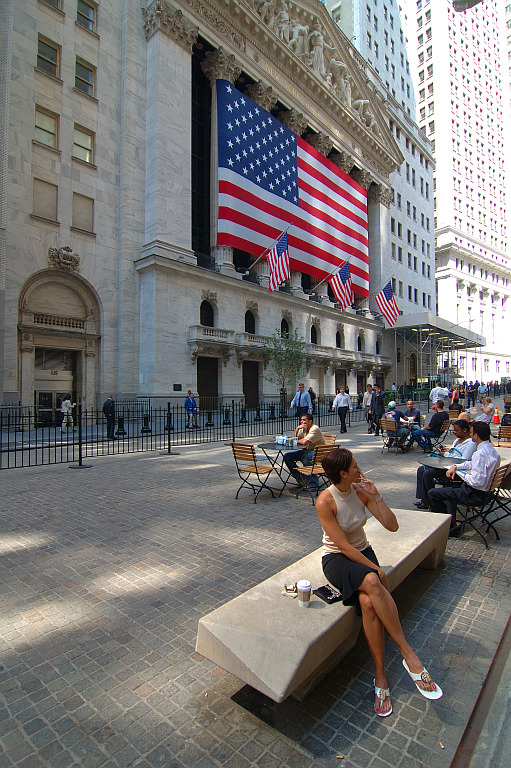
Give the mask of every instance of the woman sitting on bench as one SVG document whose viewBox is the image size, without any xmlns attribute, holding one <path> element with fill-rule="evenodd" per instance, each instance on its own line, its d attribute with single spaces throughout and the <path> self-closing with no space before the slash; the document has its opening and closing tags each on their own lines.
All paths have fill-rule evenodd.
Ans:
<svg viewBox="0 0 511 768">
<path fill-rule="evenodd" d="M 390 532 L 398 531 L 397 519 L 371 481 L 361 472 L 351 451 L 342 448 L 333 450 L 322 459 L 323 468 L 332 485 L 320 494 L 316 507 L 323 530 L 323 551 L 322 566 L 326 579 L 341 593 L 343 605 L 355 605 L 362 618 L 364 630 L 375 668 L 375 713 L 380 717 L 388 717 L 393 711 L 384 665 L 385 645 L 385 629 L 397 644 L 403 656 L 403 664 L 421 694 L 429 699 L 439 699 L 442 693 L 405 639 L 394 600 L 388 590 L 387 578 L 365 536 L 364 527 L 367 520 L 367 510 Z"/>
</svg>

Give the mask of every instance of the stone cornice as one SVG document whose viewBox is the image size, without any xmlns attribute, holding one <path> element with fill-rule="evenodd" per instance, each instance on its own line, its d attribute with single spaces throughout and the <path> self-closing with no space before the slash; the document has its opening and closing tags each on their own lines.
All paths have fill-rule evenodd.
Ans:
<svg viewBox="0 0 511 768">
<path fill-rule="evenodd" d="M 199 28 L 188 20 L 183 14 L 181 10 L 173 8 L 166 0 L 155 0 L 146 8 L 142 8 L 146 38 L 147 41 L 158 31 L 162 31 L 169 37 L 174 40 L 182 47 L 191 52 L 198 34 Z"/>
</svg>

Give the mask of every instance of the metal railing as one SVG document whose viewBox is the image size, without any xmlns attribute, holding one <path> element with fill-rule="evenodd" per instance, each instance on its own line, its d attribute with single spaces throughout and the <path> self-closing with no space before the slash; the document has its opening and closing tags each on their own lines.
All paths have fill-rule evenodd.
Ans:
<svg viewBox="0 0 511 768">
<path fill-rule="evenodd" d="M 172 405 L 168 403 L 166 407 L 152 407 L 148 398 L 117 403 L 113 435 L 109 439 L 107 421 L 101 409 L 83 410 L 75 407 L 68 425 L 62 423 L 63 414 L 33 406 L 0 406 L 0 469 L 75 462 L 81 465 L 84 458 L 156 450 L 171 454 L 173 447 L 220 441 L 230 441 L 273 434 L 292 434 L 298 422 L 295 411 L 288 407 L 289 400 L 286 395 L 281 402 L 261 403 L 249 409 L 243 401 L 211 399 L 199 407 L 196 413 L 188 412 L 183 405 Z M 338 413 L 332 410 L 333 398 L 318 397 L 315 402 L 314 421 L 322 428 L 336 428 L 339 422 Z M 350 414 L 350 423 L 363 422 L 364 414 L 357 397 L 352 395 L 353 409 Z"/>
</svg>

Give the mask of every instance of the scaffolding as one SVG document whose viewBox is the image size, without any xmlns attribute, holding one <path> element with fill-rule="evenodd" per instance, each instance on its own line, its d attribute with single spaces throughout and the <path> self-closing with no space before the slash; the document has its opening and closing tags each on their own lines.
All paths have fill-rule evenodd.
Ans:
<svg viewBox="0 0 511 768">
<path fill-rule="evenodd" d="M 413 315 L 413 321 L 410 316 L 400 316 L 394 328 L 395 339 L 396 371 L 396 378 L 400 385 L 415 387 L 428 387 L 433 381 L 440 379 L 443 386 L 456 383 L 461 378 L 459 358 L 462 353 L 467 357 L 470 350 L 481 349 L 486 343 L 486 338 L 429 312 Z"/>
</svg>

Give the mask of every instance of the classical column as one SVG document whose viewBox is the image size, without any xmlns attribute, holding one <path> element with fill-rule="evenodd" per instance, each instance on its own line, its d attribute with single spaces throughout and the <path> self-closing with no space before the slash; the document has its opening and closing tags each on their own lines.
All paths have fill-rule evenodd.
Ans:
<svg viewBox="0 0 511 768">
<path fill-rule="evenodd" d="M 295 270 L 291 270 L 290 275 L 290 285 L 293 295 L 299 295 L 303 296 L 304 294 L 302 286 L 302 273 Z"/>
<path fill-rule="evenodd" d="M 226 246 L 220 246 L 216 245 L 218 230 L 218 137 L 217 114 L 217 98 L 216 79 L 228 80 L 232 85 L 236 81 L 241 72 L 234 55 L 225 53 L 222 46 L 214 51 L 206 53 L 206 58 L 202 64 L 202 69 L 209 81 L 212 91 L 211 114 L 211 134 L 210 171 L 211 187 L 210 200 L 212 253 L 221 273 L 242 279 L 242 274 L 236 273 L 233 262 L 233 248 Z"/>
<path fill-rule="evenodd" d="M 292 108 L 288 110 L 280 112 L 277 118 L 292 131 L 300 137 L 307 127 L 307 119 L 303 115 Z"/>
<path fill-rule="evenodd" d="M 31 334 L 23 334 L 20 350 L 21 358 L 21 383 L 20 388 L 21 400 L 21 404 L 31 406 L 34 404 L 35 375 L 35 348 L 33 344 L 33 339 Z"/>
<path fill-rule="evenodd" d="M 267 289 L 269 288 L 270 269 L 267 259 L 262 259 L 253 268 L 258 278 L 260 285 Z"/>
<path fill-rule="evenodd" d="M 335 152 L 330 156 L 330 160 L 338 167 L 346 173 L 349 174 L 353 167 L 355 163 L 354 159 L 349 153 L 343 152 Z"/>
<path fill-rule="evenodd" d="M 264 109 L 269 112 L 273 109 L 277 102 L 278 97 L 273 91 L 272 86 L 265 86 L 262 81 L 259 81 L 246 87 L 246 95 Z"/>
<path fill-rule="evenodd" d="M 320 132 L 313 135 L 309 135 L 306 137 L 306 141 L 324 156 L 327 157 L 331 151 L 333 146 L 333 143 L 329 136 Z"/>
<path fill-rule="evenodd" d="M 196 263 L 191 246 L 191 176 L 190 153 L 191 118 L 191 54 L 199 29 L 165 0 L 156 0 L 143 14 L 147 43 L 146 159 L 145 206 L 145 242 L 143 254 L 154 253 L 189 263 Z"/>
<path fill-rule="evenodd" d="M 390 259 L 390 211 L 391 195 L 390 190 L 376 184 L 370 184 L 368 191 L 368 229 L 369 253 L 370 291 L 376 291 L 386 279 L 390 279 L 392 275 L 392 263 Z M 373 313 L 380 313 L 372 297 L 370 301 L 370 308 Z"/>
</svg>

